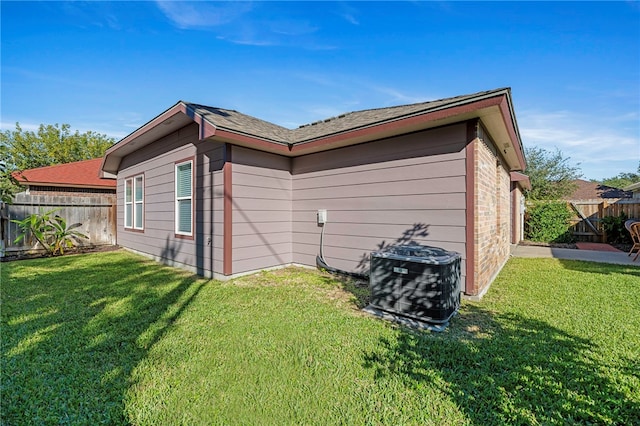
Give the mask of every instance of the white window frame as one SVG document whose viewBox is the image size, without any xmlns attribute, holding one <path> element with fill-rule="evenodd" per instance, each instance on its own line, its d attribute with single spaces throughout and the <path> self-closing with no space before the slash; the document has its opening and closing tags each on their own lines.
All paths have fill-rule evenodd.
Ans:
<svg viewBox="0 0 640 426">
<path fill-rule="evenodd" d="M 174 215 L 175 229 L 175 234 L 180 236 L 193 237 L 194 221 L 193 187 L 194 175 L 194 163 L 193 159 L 189 159 L 175 163 L 174 173 L 175 189 L 174 196 L 175 200 L 174 207 L 175 217 Z M 191 168 L 190 185 L 190 192 L 189 196 L 178 196 L 178 168 L 185 164 L 190 164 Z M 189 199 L 191 207 L 191 216 L 190 231 L 186 232 L 179 229 L 180 219 L 179 207 L 180 201 L 184 201 Z"/>
<path fill-rule="evenodd" d="M 133 187 L 133 178 L 126 178 L 124 184 L 124 229 L 132 229 L 133 225 L 133 198 L 134 194 Z M 127 191 L 129 184 L 131 188 L 129 195 L 129 200 L 127 197 Z"/>
<path fill-rule="evenodd" d="M 139 174 L 125 179 L 124 200 L 124 229 L 141 231 L 144 230 L 144 197 L 145 193 L 144 186 L 144 174 Z M 127 186 L 131 184 L 131 196 L 129 200 L 127 200 Z M 136 199 L 137 188 L 141 188 L 141 199 Z M 141 207 L 138 210 L 137 205 Z M 136 224 L 140 221 L 140 225 Z M 137 212 L 139 210 L 139 215 Z"/>
</svg>

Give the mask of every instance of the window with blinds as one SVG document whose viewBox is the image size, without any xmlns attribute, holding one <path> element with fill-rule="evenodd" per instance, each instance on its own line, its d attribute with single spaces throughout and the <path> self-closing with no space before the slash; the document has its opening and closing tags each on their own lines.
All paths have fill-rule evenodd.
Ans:
<svg viewBox="0 0 640 426">
<path fill-rule="evenodd" d="M 181 163 L 177 163 L 175 167 L 175 228 L 176 234 L 181 235 L 191 236 L 193 233 L 192 203 L 193 161 L 191 160 Z"/>
<path fill-rule="evenodd" d="M 128 229 L 143 230 L 144 228 L 144 175 L 139 175 L 134 177 L 128 178 L 125 181 L 124 208 L 124 227 Z"/>
</svg>

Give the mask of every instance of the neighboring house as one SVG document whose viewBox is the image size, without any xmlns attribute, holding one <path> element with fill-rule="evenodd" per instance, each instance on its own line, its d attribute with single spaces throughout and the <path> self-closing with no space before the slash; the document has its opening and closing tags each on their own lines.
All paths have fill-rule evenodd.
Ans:
<svg viewBox="0 0 640 426">
<path fill-rule="evenodd" d="M 36 195 L 51 195 L 90 196 L 94 194 L 116 194 L 116 180 L 99 177 L 102 158 L 88 160 L 30 169 L 12 173 L 13 177 L 24 187 L 27 194 Z"/>
<path fill-rule="evenodd" d="M 625 191 L 630 191 L 632 194 L 632 198 L 640 198 L 640 181 L 636 183 L 632 184 L 624 188 Z"/>
<path fill-rule="evenodd" d="M 521 190 L 528 185 L 528 178 L 517 171 L 525 170 L 525 161 L 509 88 L 424 103 L 352 112 L 291 130 L 232 110 L 179 102 L 107 150 L 102 164 L 103 176 L 118 178 L 118 245 L 203 275 L 222 279 L 259 270 L 291 264 L 314 266 L 320 249 L 321 228 L 317 222 L 318 210 L 327 210 L 327 222 L 324 226 L 324 256 L 330 266 L 352 272 L 367 272 L 370 252 L 390 244 L 412 241 L 462 253 L 462 288 L 467 295 L 482 296 L 509 257 L 512 242 L 520 241 Z"/>
<path fill-rule="evenodd" d="M 79 241 L 84 245 L 110 245 L 116 243 L 116 179 L 100 178 L 102 158 L 94 159 L 31 169 L 12 173 L 13 177 L 24 187 L 24 191 L 15 195 L 12 203 L 2 207 L 2 251 L 19 253 L 37 248 L 35 240 L 28 240 L 18 245 L 13 242 L 20 233 L 18 226 L 10 220 L 21 220 L 31 214 L 37 214 L 43 211 L 58 209 L 57 213 L 66 220 L 68 225 L 79 223 L 83 225 L 78 229 L 89 238 Z"/>
<path fill-rule="evenodd" d="M 631 198 L 633 193 L 617 188 L 608 186 L 595 182 L 582 180 L 581 178 L 573 181 L 577 188 L 570 194 L 564 198 L 567 200 L 603 200 Z"/>
</svg>

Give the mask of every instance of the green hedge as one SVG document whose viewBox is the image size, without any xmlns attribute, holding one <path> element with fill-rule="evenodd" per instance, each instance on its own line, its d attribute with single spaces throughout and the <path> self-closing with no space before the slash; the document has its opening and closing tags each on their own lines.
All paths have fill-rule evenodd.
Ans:
<svg viewBox="0 0 640 426">
<path fill-rule="evenodd" d="M 550 242 L 573 242 L 573 236 L 569 229 L 572 214 L 566 202 L 558 201 L 546 201 L 542 202 L 535 202 L 528 205 L 525 226 L 525 238 L 532 241 L 552 243 Z"/>
<path fill-rule="evenodd" d="M 617 243 L 628 244 L 632 242 L 629 232 L 624 225 L 625 221 L 629 219 L 624 212 L 621 212 L 619 216 L 607 216 L 602 219 L 602 222 L 606 237 L 608 243 Z"/>
</svg>

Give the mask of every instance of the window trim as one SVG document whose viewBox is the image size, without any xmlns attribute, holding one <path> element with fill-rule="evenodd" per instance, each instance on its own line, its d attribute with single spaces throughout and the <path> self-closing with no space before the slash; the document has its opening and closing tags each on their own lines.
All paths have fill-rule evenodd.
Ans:
<svg viewBox="0 0 640 426">
<path fill-rule="evenodd" d="M 146 205 L 145 198 L 146 194 L 145 187 L 145 177 L 143 172 L 138 174 L 129 176 L 124 179 L 124 193 L 123 197 L 124 215 L 124 229 L 128 231 L 137 232 L 144 232 L 145 216 L 145 209 Z M 136 195 L 137 181 L 141 179 L 142 197 L 140 201 L 136 200 Z M 141 205 L 141 213 L 142 219 L 140 220 L 141 226 L 136 226 L 136 221 L 137 217 L 136 210 L 136 205 Z M 127 225 L 127 205 L 131 205 L 131 221 L 130 225 Z M 130 181 L 131 185 L 131 201 L 127 202 L 127 185 Z"/>
<path fill-rule="evenodd" d="M 195 180 L 195 164 L 194 157 L 190 157 L 175 162 L 174 165 L 174 232 L 176 238 L 189 239 L 194 239 L 194 231 L 195 225 L 194 221 L 195 217 L 194 186 Z M 191 191 L 189 197 L 177 197 L 178 191 L 178 167 L 187 163 L 191 163 Z M 178 206 L 181 200 L 191 200 L 191 223 L 190 232 L 179 231 L 179 213 Z"/>
</svg>

